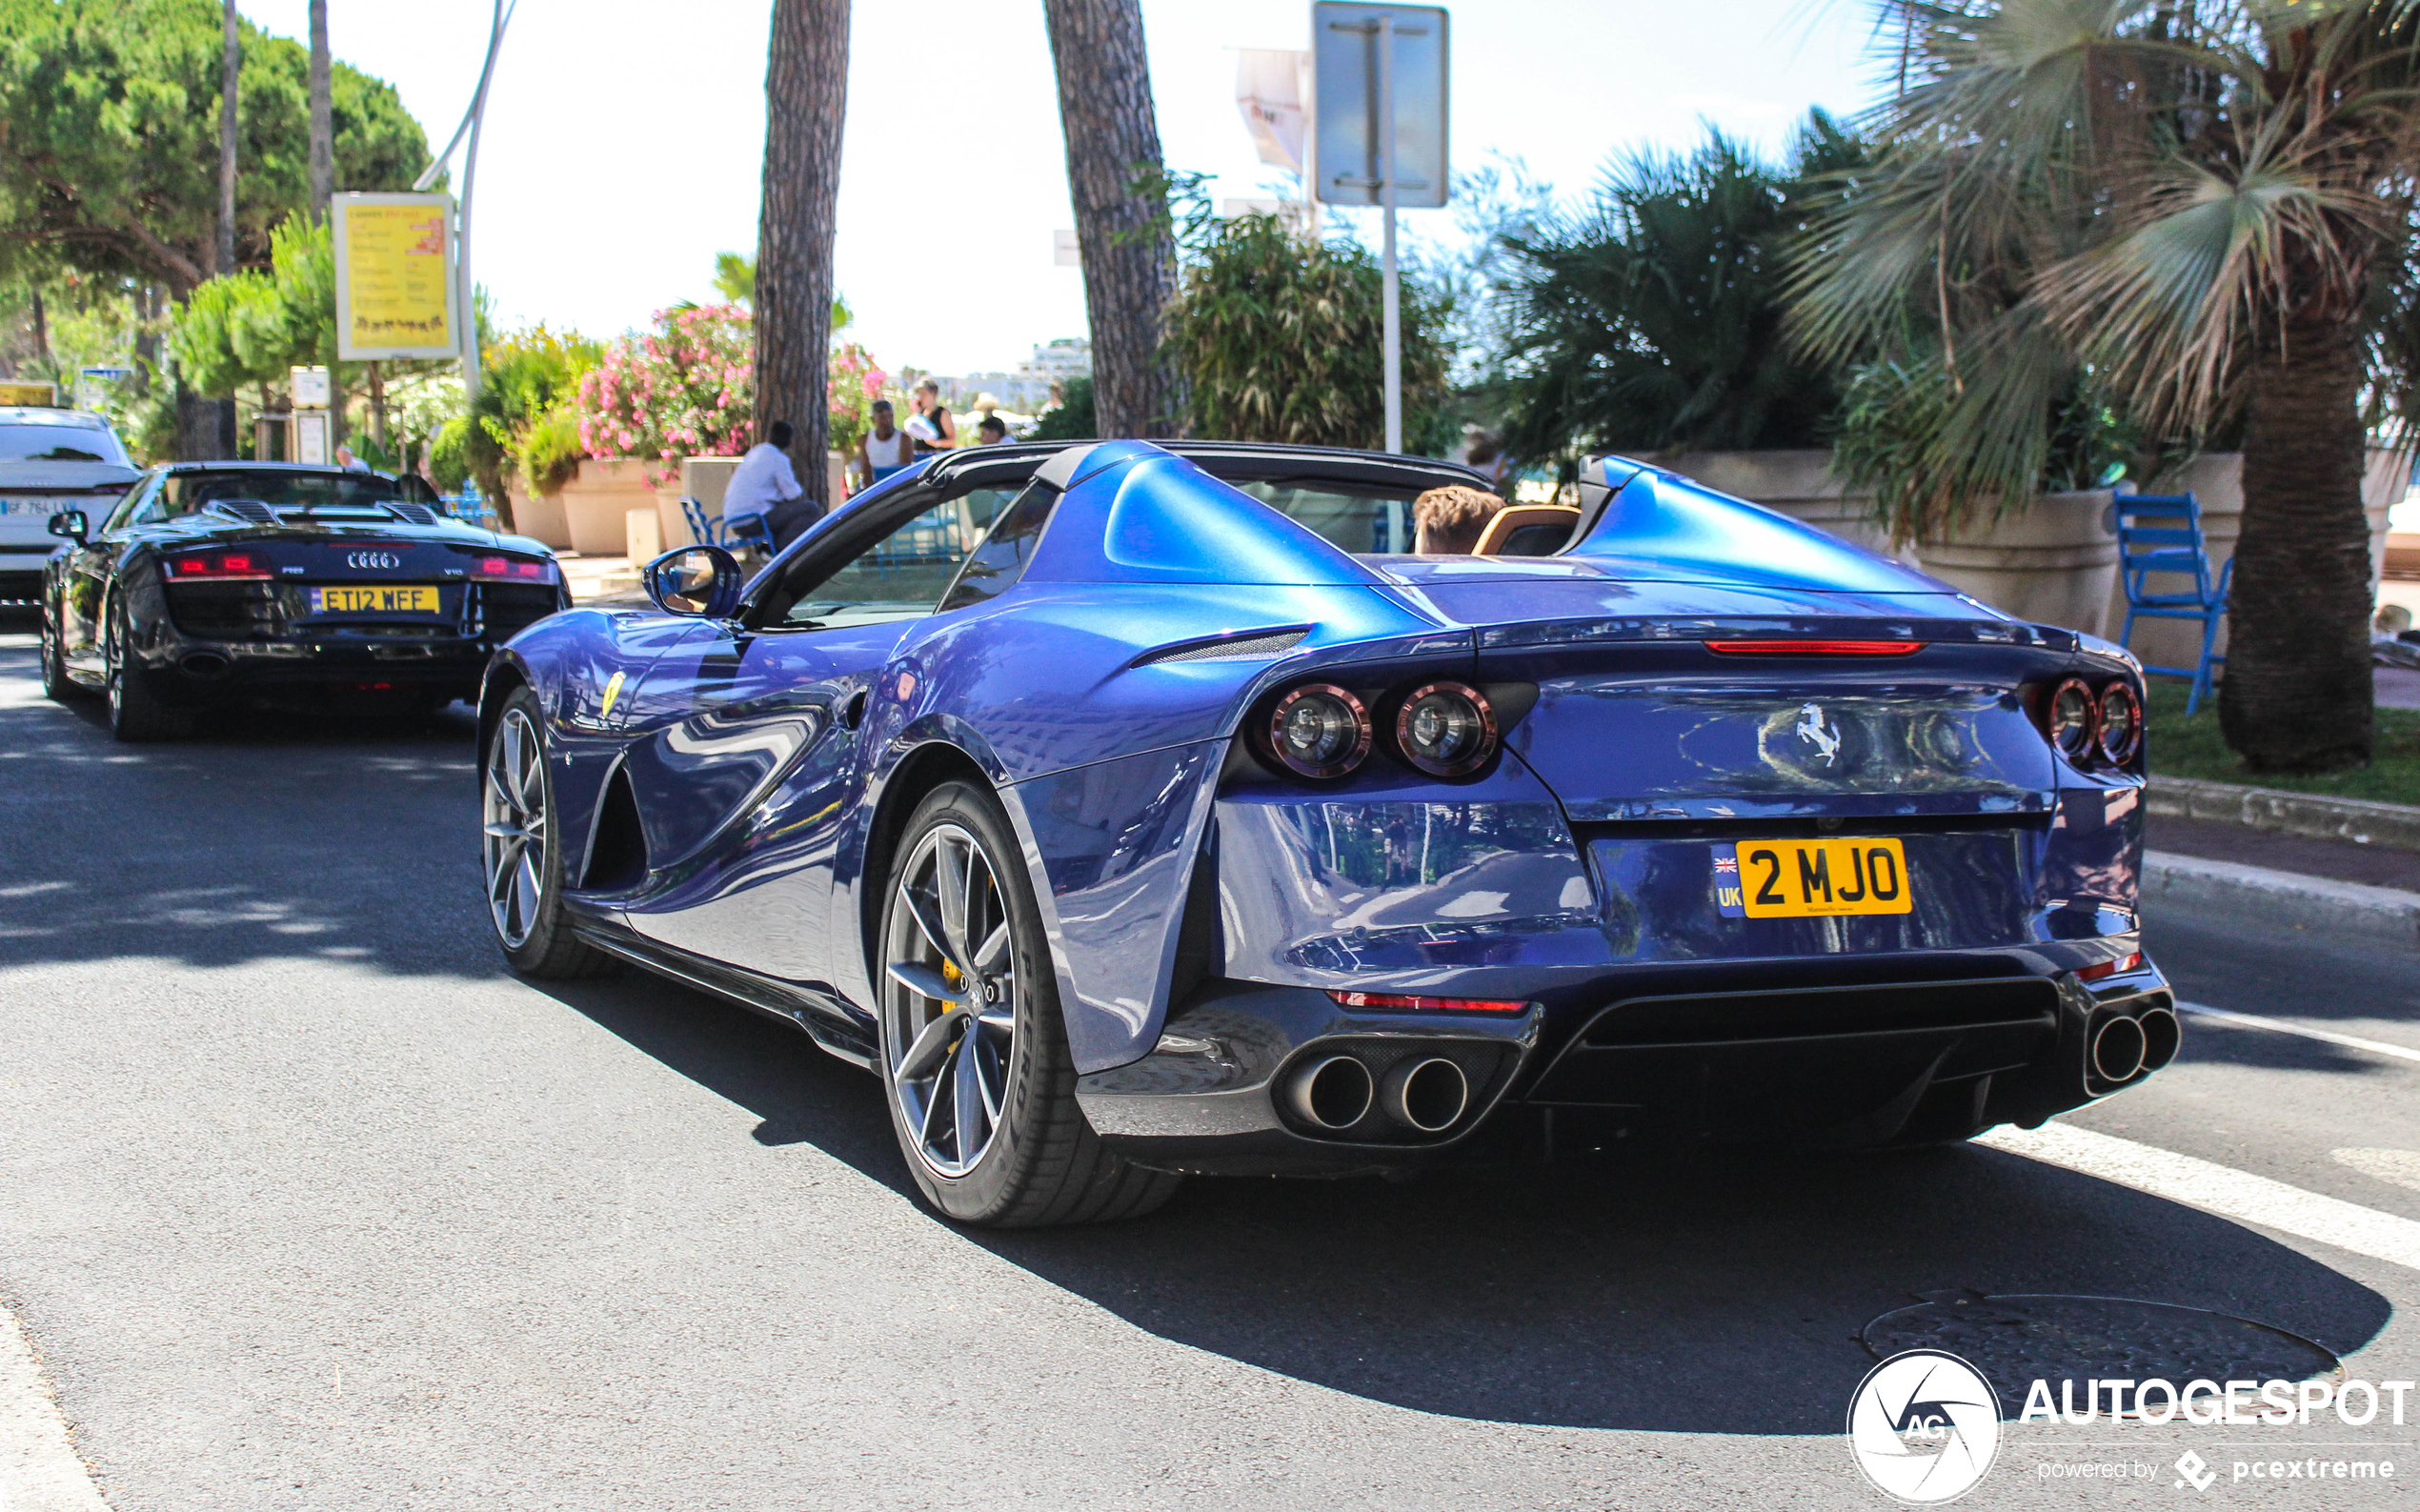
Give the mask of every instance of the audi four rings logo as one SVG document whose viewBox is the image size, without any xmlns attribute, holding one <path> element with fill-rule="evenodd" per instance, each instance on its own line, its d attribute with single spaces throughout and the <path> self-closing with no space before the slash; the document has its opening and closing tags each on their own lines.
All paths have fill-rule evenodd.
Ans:
<svg viewBox="0 0 2420 1512">
<path fill-rule="evenodd" d="M 357 569 L 392 569 L 400 566 L 400 557 L 395 554 L 385 552 L 356 551 L 348 554 L 347 562 L 349 566 Z"/>
</svg>

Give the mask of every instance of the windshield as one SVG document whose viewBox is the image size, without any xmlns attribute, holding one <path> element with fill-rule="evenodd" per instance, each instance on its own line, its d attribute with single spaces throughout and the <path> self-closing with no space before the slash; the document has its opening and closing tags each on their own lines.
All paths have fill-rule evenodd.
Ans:
<svg viewBox="0 0 2420 1512">
<path fill-rule="evenodd" d="M 1326 479 L 1313 480 L 1247 480 L 1233 484 L 1241 492 L 1267 504 L 1349 554 L 1357 555 L 1408 554 L 1413 551 L 1413 524 L 1409 493 Z"/>
<path fill-rule="evenodd" d="M 131 465 L 114 433 L 104 426 L 62 422 L 0 424 L 0 461 L 44 461 L 106 463 L 123 467 Z"/>
<path fill-rule="evenodd" d="M 169 475 L 159 497 L 166 515 L 187 514 L 213 501 L 236 499 L 255 500 L 278 508 L 374 510 L 381 501 L 400 500 L 404 494 L 395 482 L 373 474 L 290 472 L 265 469 L 257 472 L 232 470 Z"/>
</svg>

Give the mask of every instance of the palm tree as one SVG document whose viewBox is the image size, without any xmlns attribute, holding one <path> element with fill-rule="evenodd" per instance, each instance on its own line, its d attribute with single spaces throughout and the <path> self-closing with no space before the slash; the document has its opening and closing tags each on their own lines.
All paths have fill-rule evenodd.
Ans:
<svg viewBox="0 0 2420 1512">
<path fill-rule="evenodd" d="M 1839 362 L 1886 362 L 1936 378 L 1944 400 L 1898 491 L 1929 533 L 1974 510 L 2019 506 L 2040 487 L 2053 404 L 2085 381 L 2125 406 L 2150 435 L 2199 446 L 2241 428 L 2245 495 L 2221 712 L 2226 739 L 2254 772 L 2311 772 L 2366 764 L 2372 743 L 2368 534 L 2361 495 L 2366 443 L 2374 425 L 2401 421 L 2411 392 L 2411 203 L 2420 130 L 2420 0 L 1879 0 L 1886 35 L 1906 38 L 1905 89 L 1861 124 L 1879 160 L 1843 177 L 1802 249 L 1793 288 L 1795 329 L 1811 350 Z"/>
<path fill-rule="evenodd" d="M 1151 93 L 1139 0 L 1043 0 L 1059 87 L 1071 192 L 1090 320 L 1099 434 L 1108 437 L 1171 434 L 1173 402 L 1161 348 L 1165 313 L 1177 287 L 1175 247 L 1164 194 L 1165 176 Z"/>
<path fill-rule="evenodd" d="M 836 212 L 846 93 L 850 11 L 849 0 L 777 0 L 773 10 L 766 88 L 768 111 L 758 251 L 754 286 L 756 411 L 763 422 L 787 419 L 795 429 L 791 453 L 807 496 L 829 508 L 827 464 Z"/>
</svg>

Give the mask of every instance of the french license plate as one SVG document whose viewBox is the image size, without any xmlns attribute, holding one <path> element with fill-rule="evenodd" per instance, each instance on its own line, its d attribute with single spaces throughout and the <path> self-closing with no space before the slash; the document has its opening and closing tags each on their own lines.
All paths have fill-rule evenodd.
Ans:
<svg viewBox="0 0 2420 1512">
<path fill-rule="evenodd" d="M 440 613 L 439 590 L 434 586 L 339 586 L 309 589 L 311 609 L 313 614 L 413 614 L 435 615 Z"/>
<path fill-rule="evenodd" d="M 1897 838 L 1857 837 L 1738 842 L 1715 847 L 1715 890 L 1719 913 L 1725 917 L 1795 917 L 1906 914 L 1913 908 L 1903 843 Z"/>
<path fill-rule="evenodd" d="M 82 507 L 85 501 L 61 498 L 29 497 L 0 498 L 0 514 L 11 514 L 47 516 L 67 509 Z"/>
</svg>

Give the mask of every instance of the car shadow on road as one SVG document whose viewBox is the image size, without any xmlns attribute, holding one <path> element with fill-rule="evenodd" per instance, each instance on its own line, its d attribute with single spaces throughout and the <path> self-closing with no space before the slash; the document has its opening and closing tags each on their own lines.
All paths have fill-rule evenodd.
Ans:
<svg viewBox="0 0 2420 1512">
<path fill-rule="evenodd" d="M 1121 1224 L 1047 1231 L 963 1232 L 964 1239 L 1160 1338 L 1359 1397 L 1453 1417 L 1524 1423 L 1705 1433 L 1838 1433 L 1853 1385 L 1873 1362 L 1855 1335 L 1871 1319 L 1943 1289 L 2132 1297 L 2241 1315 L 2312 1338 L 2341 1354 L 2372 1339 L 2391 1315 L 2386 1298 L 2252 1230 L 2131 1189 L 1986 1148 L 1956 1147 L 1890 1157 L 1800 1159 L 1770 1151 L 1635 1156 L 1599 1163 L 1440 1173 L 1410 1182 L 1194 1179 L 1160 1215 Z M 816 1050 L 802 1033 L 698 994 L 637 977 L 547 990 L 661 1063 L 758 1115 L 760 1142 L 812 1144 L 915 1201 L 874 1079 Z"/>
</svg>

